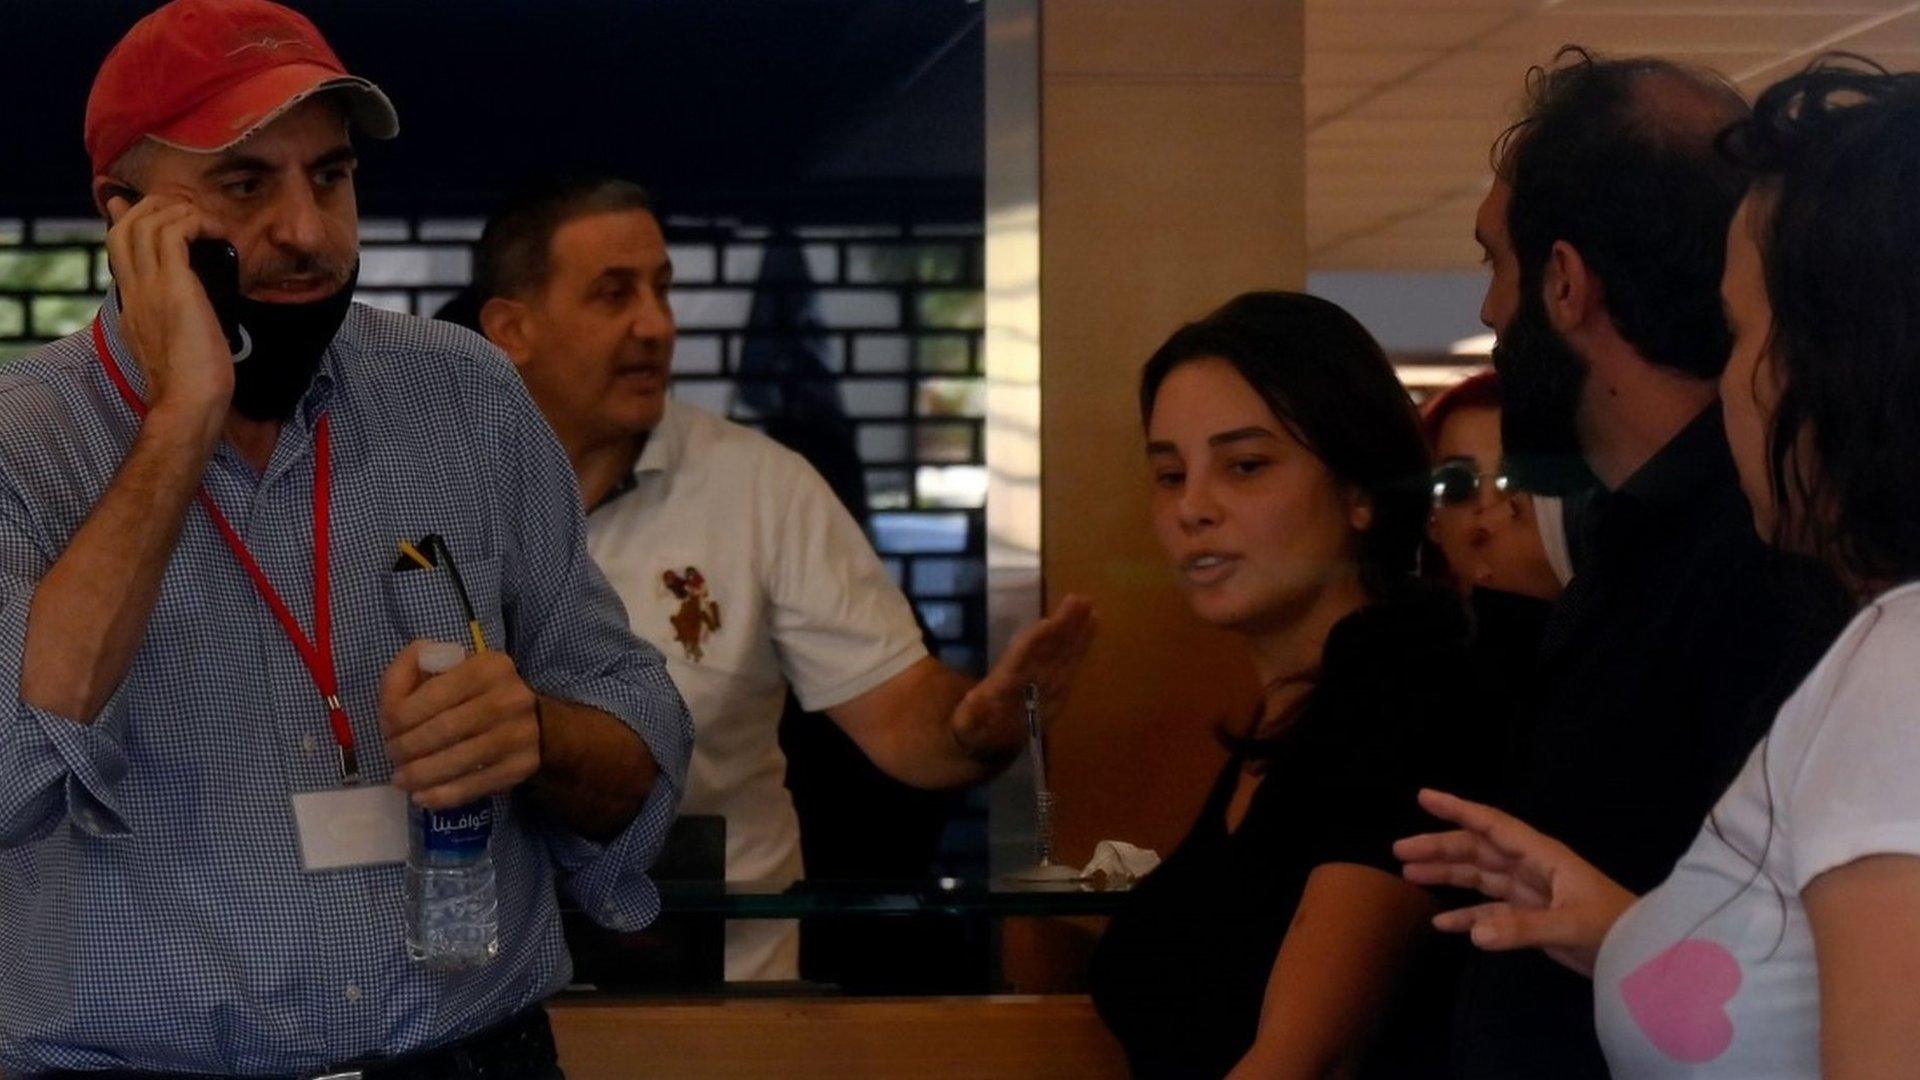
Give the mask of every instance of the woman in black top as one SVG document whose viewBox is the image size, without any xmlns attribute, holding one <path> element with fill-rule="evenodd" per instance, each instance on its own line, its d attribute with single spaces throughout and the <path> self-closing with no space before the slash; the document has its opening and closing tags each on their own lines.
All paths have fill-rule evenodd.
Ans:
<svg viewBox="0 0 1920 1080">
<path fill-rule="evenodd" d="M 1233 753 L 1187 839 L 1137 888 L 1100 943 L 1091 974 L 1096 1005 L 1125 1048 L 1136 1076 L 1422 1076 L 1445 1060 L 1449 954 L 1427 929 L 1436 901 L 1399 877 L 1391 842 L 1426 826 L 1413 797 L 1420 786 L 1476 782 L 1459 758 L 1476 714 L 1464 618 L 1451 595 L 1411 581 L 1426 505 L 1427 452 L 1412 406 L 1377 344 L 1348 314 L 1330 303 L 1297 293 L 1245 295 L 1175 334 L 1144 368 L 1141 399 L 1154 492 L 1153 524 L 1199 617 L 1245 635 L 1266 690 L 1255 722 L 1226 738 Z"/>
</svg>

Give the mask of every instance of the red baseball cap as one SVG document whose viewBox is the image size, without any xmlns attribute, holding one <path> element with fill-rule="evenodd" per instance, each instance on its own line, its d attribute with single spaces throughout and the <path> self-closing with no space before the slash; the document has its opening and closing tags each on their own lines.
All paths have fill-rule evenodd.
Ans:
<svg viewBox="0 0 1920 1080">
<path fill-rule="evenodd" d="M 337 90 L 355 125 L 375 138 L 389 139 L 398 133 L 398 117 L 389 98 L 370 81 L 350 75 L 312 22 L 297 12 L 268 0 L 173 0 L 136 23 L 103 61 L 89 96 L 84 129 L 85 144 L 97 175 L 145 137 L 188 151 L 211 153 L 226 150 L 314 94 Z"/>
</svg>

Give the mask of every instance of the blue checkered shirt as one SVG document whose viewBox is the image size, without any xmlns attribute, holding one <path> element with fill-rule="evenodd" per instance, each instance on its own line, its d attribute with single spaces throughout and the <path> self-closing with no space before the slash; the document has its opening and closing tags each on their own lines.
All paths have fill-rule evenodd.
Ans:
<svg viewBox="0 0 1920 1080">
<path fill-rule="evenodd" d="M 392 772 L 377 725 L 377 684 L 389 661 L 413 637 L 465 642 L 464 616 L 443 575 L 393 573 L 397 540 L 436 531 L 447 539 L 487 634 L 537 691 L 604 709 L 637 730 L 661 766 L 661 779 L 630 827 L 603 847 L 562 829 L 519 792 L 504 798 L 491 841 L 499 887 L 500 958 L 471 974 L 436 974 L 405 956 L 400 866 L 303 873 L 290 796 L 339 786 L 339 761 L 320 698 L 298 655 L 201 508 L 191 506 L 132 668 L 95 723 L 86 727 L 21 702 L 19 682 L 30 602 L 38 584 L 110 484 L 135 435 L 135 418 L 108 380 L 85 331 L 0 368 L 0 699 L 13 705 L 0 713 L 0 1067 L 11 1077 L 54 1068 L 284 1074 L 439 1045 L 499 1021 L 563 988 L 572 974 L 557 915 L 556 882 L 602 923 L 629 930 L 650 922 L 660 903 L 646 871 L 659 852 L 684 783 L 692 739 L 690 718 L 656 650 L 632 637 L 621 605 L 586 553 L 577 485 L 566 457 L 507 361 L 480 338 L 458 328 L 354 305 L 263 473 L 222 443 L 204 481 L 302 625 L 312 631 L 314 421 L 329 412 L 333 441 L 332 584 L 336 664 L 367 782 L 384 782 Z M 145 381 L 119 333 L 114 300 L 102 312 L 117 362 L 144 397 Z"/>
</svg>

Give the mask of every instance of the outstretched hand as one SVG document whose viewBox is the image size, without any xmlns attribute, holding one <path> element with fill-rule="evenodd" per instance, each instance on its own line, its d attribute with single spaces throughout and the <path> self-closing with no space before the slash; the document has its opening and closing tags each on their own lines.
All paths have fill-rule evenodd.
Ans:
<svg viewBox="0 0 1920 1080">
<path fill-rule="evenodd" d="M 953 737 L 972 757 L 990 759 L 1015 755 L 1026 740 L 1025 697 L 1029 684 L 1039 687 L 1042 716 L 1055 717 L 1064 706 L 1078 670 L 1095 633 L 1094 611 L 1090 600 L 1070 594 L 1047 617 L 1023 629 L 1012 639 L 998 663 L 962 700 L 953 715 Z"/>
<path fill-rule="evenodd" d="M 1437 791 L 1423 789 L 1418 800 L 1426 811 L 1462 827 L 1454 831 L 1419 835 L 1398 841 L 1393 847 L 1406 879 L 1417 884 L 1475 889 L 1493 901 L 1440 914 L 1432 920 L 1438 930 L 1467 933 L 1476 947 L 1492 952 L 1537 948 L 1564 965 L 1590 978 L 1599 949 L 1612 925 L 1637 897 L 1556 840 L 1499 810 Z"/>
</svg>

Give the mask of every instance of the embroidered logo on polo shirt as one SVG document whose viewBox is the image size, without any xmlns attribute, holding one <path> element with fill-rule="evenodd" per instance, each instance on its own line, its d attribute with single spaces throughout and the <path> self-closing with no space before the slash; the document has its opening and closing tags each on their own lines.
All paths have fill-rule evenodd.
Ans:
<svg viewBox="0 0 1920 1080">
<path fill-rule="evenodd" d="M 710 599 L 704 577 L 694 566 L 687 566 L 683 574 L 670 570 L 664 572 L 662 582 L 680 603 L 670 620 L 676 641 L 684 648 L 688 659 L 697 662 L 703 658 L 704 644 L 722 625 L 718 603 Z"/>
</svg>

